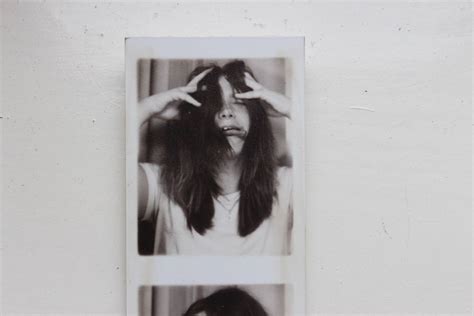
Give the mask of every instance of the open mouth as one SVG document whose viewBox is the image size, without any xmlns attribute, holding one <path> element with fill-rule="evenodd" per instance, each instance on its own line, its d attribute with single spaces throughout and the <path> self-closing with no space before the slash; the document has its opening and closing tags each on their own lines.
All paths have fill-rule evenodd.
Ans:
<svg viewBox="0 0 474 316">
<path fill-rule="evenodd" d="M 245 137 L 247 133 L 245 130 L 236 126 L 223 126 L 222 128 L 221 126 L 221 130 L 225 136 L 234 136 Z"/>
</svg>

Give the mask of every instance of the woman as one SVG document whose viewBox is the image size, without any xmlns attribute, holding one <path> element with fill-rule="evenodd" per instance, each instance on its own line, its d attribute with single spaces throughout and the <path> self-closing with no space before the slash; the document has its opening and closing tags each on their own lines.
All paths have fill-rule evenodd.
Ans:
<svg viewBox="0 0 474 316">
<path fill-rule="evenodd" d="M 234 287 L 230 287 L 219 290 L 208 296 L 193 303 L 182 316 L 267 316 L 268 314 L 260 303 L 254 298 L 246 292 L 240 289 Z"/>
<path fill-rule="evenodd" d="M 261 254 L 274 255 L 288 254 L 292 220 L 291 199 L 292 182 L 289 169 L 276 167 L 273 135 L 268 115 L 290 117 L 290 101 L 285 96 L 266 89 L 255 80 L 251 72 L 242 61 L 235 61 L 222 66 L 199 67 L 191 73 L 189 83 L 185 86 L 150 96 L 139 103 L 138 110 L 141 125 L 154 115 L 168 122 L 165 142 L 165 156 L 159 164 L 139 164 L 139 219 L 144 220 L 154 220 L 156 224 L 155 253 L 178 254 L 255 255 Z"/>
</svg>

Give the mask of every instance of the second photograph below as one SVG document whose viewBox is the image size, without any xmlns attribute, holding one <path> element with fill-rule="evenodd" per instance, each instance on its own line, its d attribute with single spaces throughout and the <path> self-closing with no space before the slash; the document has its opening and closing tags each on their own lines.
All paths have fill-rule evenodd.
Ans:
<svg viewBox="0 0 474 316">
<path fill-rule="evenodd" d="M 270 315 L 275 316 L 290 315 L 285 311 L 290 310 L 291 301 L 289 303 L 289 287 L 285 285 L 276 284 L 274 285 L 255 285 L 223 286 L 209 285 L 187 286 L 143 286 L 139 288 L 139 316 L 166 316 L 170 315 L 183 316 L 264 316 Z"/>
</svg>

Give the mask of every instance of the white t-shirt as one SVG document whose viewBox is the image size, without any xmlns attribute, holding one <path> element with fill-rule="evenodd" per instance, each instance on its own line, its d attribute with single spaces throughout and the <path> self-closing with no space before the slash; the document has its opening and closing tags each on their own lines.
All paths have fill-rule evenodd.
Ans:
<svg viewBox="0 0 474 316">
<path fill-rule="evenodd" d="M 159 183 L 159 166 L 149 163 L 141 163 L 140 165 L 145 172 L 148 184 L 148 198 L 146 210 L 141 220 L 155 220 L 155 231 L 154 254 L 208 255 L 290 255 L 292 220 L 292 180 L 290 168 L 282 167 L 278 169 L 277 180 L 277 196 L 274 200 L 271 216 L 263 221 L 255 231 L 242 238 L 238 233 L 238 216 L 239 192 L 223 195 L 213 199 L 215 211 L 213 222 L 213 227 L 209 229 L 202 235 L 188 228 L 186 218 L 181 207 L 172 201 L 161 189 Z"/>
</svg>

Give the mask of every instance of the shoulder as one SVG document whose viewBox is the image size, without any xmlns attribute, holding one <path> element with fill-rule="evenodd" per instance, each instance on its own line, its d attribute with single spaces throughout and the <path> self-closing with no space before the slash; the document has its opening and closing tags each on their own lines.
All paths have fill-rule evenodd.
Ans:
<svg viewBox="0 0 474 316">
<path fill-rule="evenodd" d="M 278 195 L 280 198 L 291 194 L 292 189 L 293 185 L 292 168 L 288 167 L 279 167 L 277 170 L 276 179 L 277 191 Z"/>
<path fill-rule="evenodd" d="M 151 163 L 139 163 L 139 167 L 143 171 L 140 173 L 144 174 L 144 178 L 147 185 L 147 189 L 145 189 L 148 193 L 148 199 L 153 199 L 151 198 L 158 199 L 162 194 L 162 190 L 160 182 L 160 168 L 157 164 Z"/>
<path fill-rule="evenodd" d="M 140 176 L 145 180 L 146 186 L 143 187 L 143 189 L 146 194 L 144 194 L 144 212 L 143 219 L 147 219 L 151 218 L 156 215 L 163 216 L 167 212 L 157 210 L 163 210 L 167 202 L 167 196 L 163 193 L 162 188 L 160 182 L 160 169 L 159 165 L 152 163 L 138 163 L 139 167 L 141 170 L 143 176 Z"/>
<path fill-rule="evenodd" d="M 148 179 L 153 178 L 157 179 L 159 176 L 160 171 L 160 167 L 156 164 L 147 162 L 141 162 L 143 163 L 139 163 L 139 167 L 141 167 L 145 173 Z"/>
<path fill-rule="evenodd" d="M 278 167 L 277 172 L 277 178 L 278 186 L 286 185 L 291 184 L 292 180 L 292 169 L 289 167 Z"/>
<path fill-rule="evenodd" d="M 292 172 L 292 168 L 288 167 L 279 167 L 277 170 L 276 179 L 277 183 L 276 184 L 276 191 L 277 195 L 276 202 L 277 208 L 279 211 L 278 213 L 282 215 L 285 214 L 291 214 L 292 208 L 292 197 L 293 189 Z"/>
</svg>

